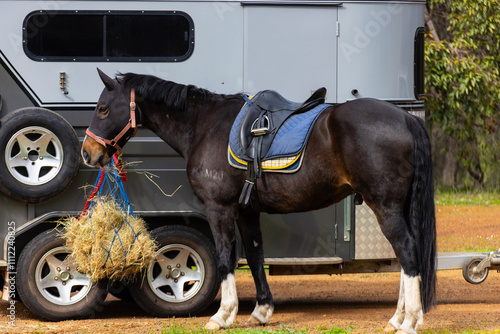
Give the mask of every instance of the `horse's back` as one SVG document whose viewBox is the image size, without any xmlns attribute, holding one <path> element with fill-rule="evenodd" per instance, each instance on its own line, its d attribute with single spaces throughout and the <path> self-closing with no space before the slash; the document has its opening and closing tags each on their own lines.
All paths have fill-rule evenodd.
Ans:
<svg viewBox="0 0 500 334">
<path fill-rule="evenodd" d="M 413 139 L 408 127 L 409 118 L 415 117 L 404 110 L 390 103 L 380 100 L 365 98 L 367 99 L 360 99 L 333 106 L 330 113 L 328 122 L 333 132 L 337 132 L 345 139 L 353 140 L 366 149 L 376 149 L 373 145 L 365 146 L 369 143 L 376 145 L 386 146 L 392 144 L 399 145 L 405 143 L 412 143 Z"/>
<path fill-rule="evenodd" d="M 395 129 L 399 129 L 404 130 L 406 126 L 406 119 L 413 116 L 401 108 L 391 103 L 385 101 L 369 98 L 363 98 L 340 104 L 334 105 L 332 109 L 332 115 L 338 124 L 353 124 L 357 128 L 361 126 L 371 128 L 389 126 Z"/>
</svg>

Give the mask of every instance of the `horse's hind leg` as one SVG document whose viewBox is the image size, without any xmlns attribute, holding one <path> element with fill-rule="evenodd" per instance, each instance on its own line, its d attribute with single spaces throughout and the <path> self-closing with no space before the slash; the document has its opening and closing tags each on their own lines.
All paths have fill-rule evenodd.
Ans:
<svg viewBox="0 0 500 334">
<path fill-rule="evenodd" d="M 416 334 L 416 328 L 423 323 L 423 316 L 422 305 L 420 295 L 420 277 L 417 265 L 416 241 L 410 232 L 404 218 L 402 211 L 385 209 L 385 213 L 375 210 L 379 223 L 384 234 L 391 244 L 399 261 L 402 268 L 400 287 L 400 294 L 396 311 L 386 327 L 386 331 L 394 330 L 398 329 L 398 333 Z"/>
<path fill-rule="evenodd" d="M 401 269 L 400 287 L 397 308 L 395 313 L 388 323 L 384 329 L 385 333 L 395 332 L 400 327 L 403 322 L 405 317 L 404 302 L 404 275 L 404 271 Z"/>
<path fill-rule="evenodd" d="M 403 322 L 399 328 L 398 333 L 401 334 L 407 333 L 410 334 L 417 334 L 416 330 L 418 326 L 423 324 L 423 313 L 420 294 L 420 285 L 421 279 L 420 275 L 411 276 L 406 274 L 403 269 L 402 273 L 403 285 L 405 291 L 404 294 L 404 298 L 405 316 Z"/>
<path fill-rule="evenodd" d="M 236 264 L 236 240 L 234 218 L 235 216 L 233 210 L 229 210 L 225 207 L 220 205 L 206 203 L 206 207 L 207 217 L 209 221 L 215 241 L 218 258 L 218 263 L 222 281 L 221 286 L 221 301 L 219 309 L 215 315 L 211 317 L 210 321 L 206 324 L 205 329 L 214 330 L 229 326 L 233 323 L 238 311 L 238 300 L 234 272 Z"/>
<path fill-rule="evenodd" d="M 249 321 L 253 322 L 257 321 L 261 324 L 267 323 L 272 315 L 274 308 L 272 299 L 272 295 L 269 288 L 266 277 L 263 264 L 264 260 L 262 237 L 260 226 L 260 214 L 253 212 L 247 212 L 239 216 L 238 224 L 243 243 L 245 248 L 246 256 L 249 265 L 254 279 L 257 295 L 257 301 L 256 306 L 250 317 Z"/>
</svg>

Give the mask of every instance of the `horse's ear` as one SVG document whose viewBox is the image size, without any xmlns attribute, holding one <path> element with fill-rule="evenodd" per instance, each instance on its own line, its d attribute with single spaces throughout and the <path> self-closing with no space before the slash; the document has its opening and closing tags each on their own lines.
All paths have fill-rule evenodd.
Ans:
<svg viewBox="0 0 500 334">
<path fill-rule="evenodd" d="M 97 69 L 98 73 L 101 79 L 108 91 L 110 91 L 114 90 L 116 83 L 112 78 L 107 75 L 102 71 L 98 68 Z"/>
</svg>

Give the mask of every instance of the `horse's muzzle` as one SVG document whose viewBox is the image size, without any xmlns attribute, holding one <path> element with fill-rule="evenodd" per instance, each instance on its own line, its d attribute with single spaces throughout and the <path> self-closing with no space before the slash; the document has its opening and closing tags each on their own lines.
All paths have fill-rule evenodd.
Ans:
<svg viewBox="0 0 500 334">
<path fill-rule="evenodd" d="M 90 167 L 103 167 L 109 163 L 111 159 L 108 153 L 108 149 L 100 144 L 96 141 L 90 137 L 86 136 L 82 145 L 81 155 L 85 164 Z"/>
</svg>

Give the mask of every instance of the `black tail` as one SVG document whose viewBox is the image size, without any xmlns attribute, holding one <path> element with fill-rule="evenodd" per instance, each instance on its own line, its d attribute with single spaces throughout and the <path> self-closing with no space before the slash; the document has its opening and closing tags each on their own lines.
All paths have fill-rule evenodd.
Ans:
<svg viewBox="0 0 500 334">
<path fill-rule="evenodd" d="M 407 125 L 413 136 L 414 140 L 414 173 L 410 192 L 409 215 L 409 223 L 416 239 L 418 263 L 421 279 L 420 288 L 422 307 L 424 313 L 428 312 L 436 303 L 436 221 L 435 216 L 434 193 L 431 148 L 429 136 L 426 128 L 425 123 L 422 119 L 413 116 L 408 118 Z"/>
</svg>

